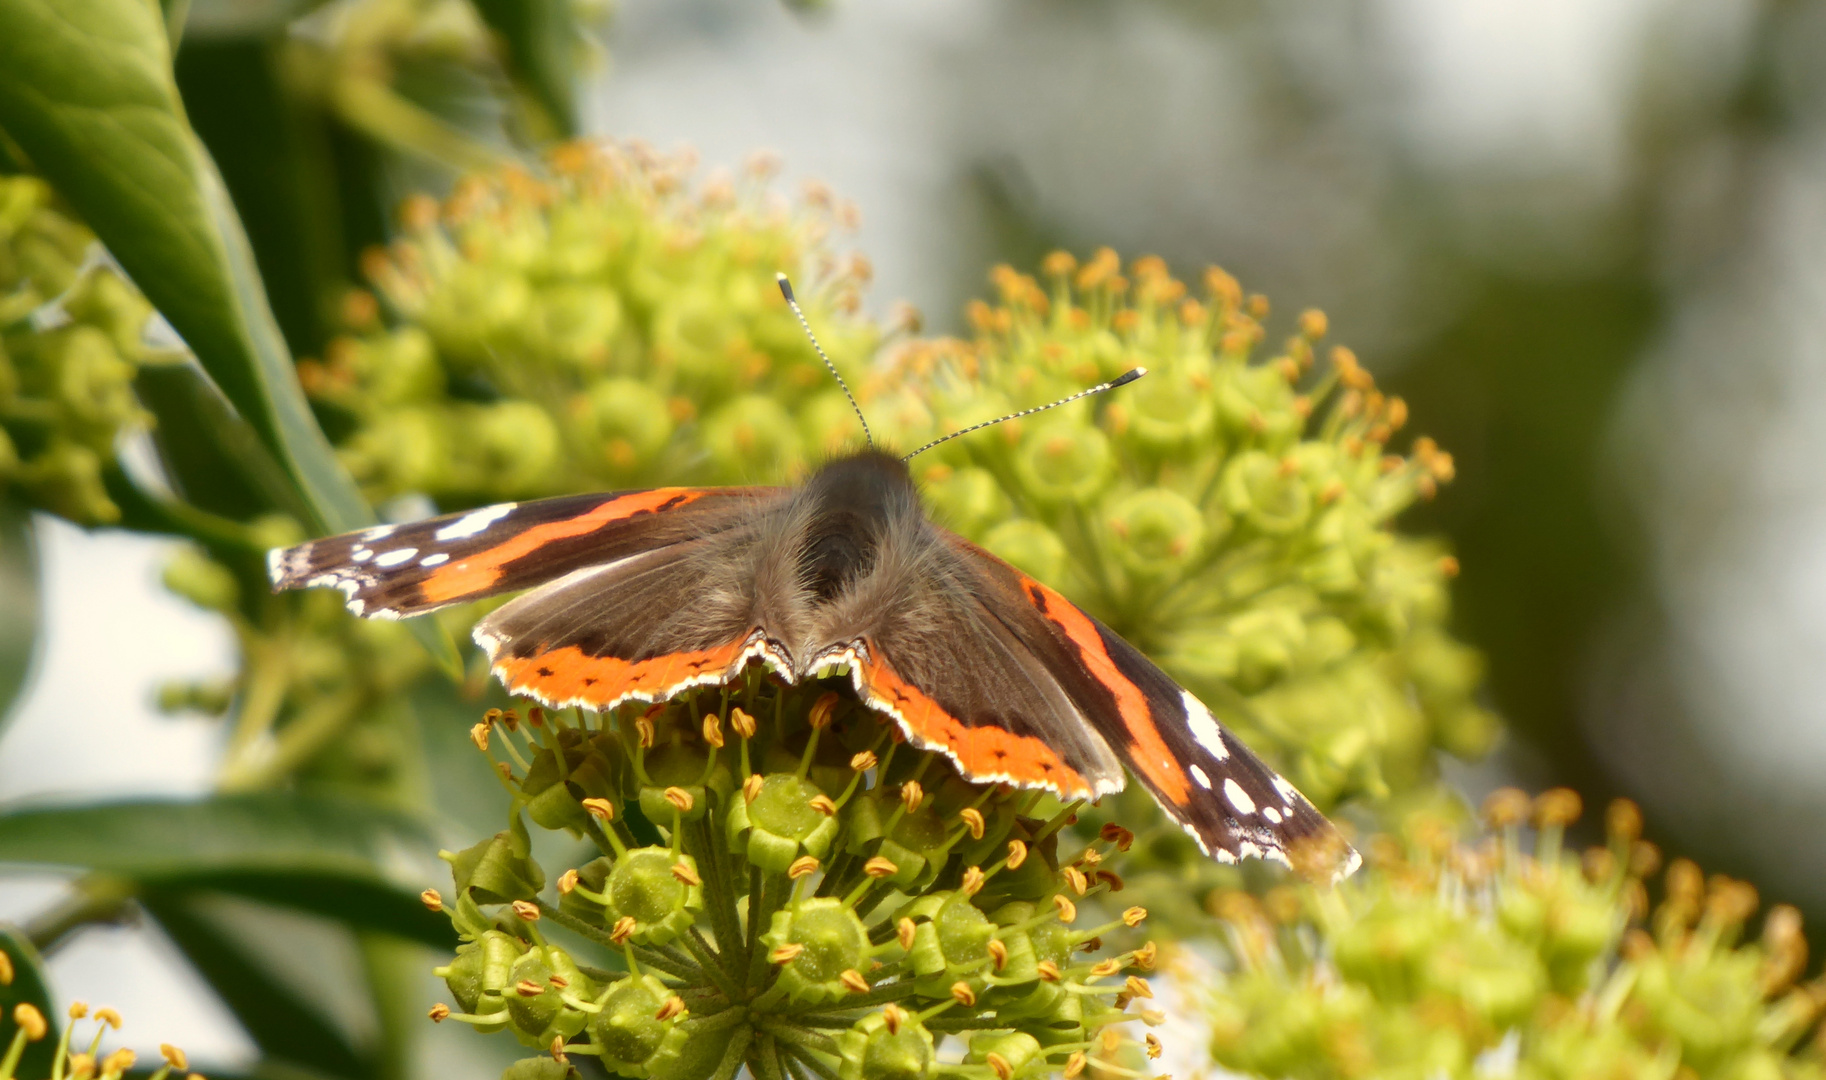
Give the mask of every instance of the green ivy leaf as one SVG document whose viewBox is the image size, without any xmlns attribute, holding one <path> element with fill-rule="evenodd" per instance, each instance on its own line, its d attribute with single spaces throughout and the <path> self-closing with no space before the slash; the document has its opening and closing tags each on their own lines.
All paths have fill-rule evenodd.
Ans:
<svg viewBox="0 0 1826 1080">
<path fill-rule="evenodd" d="M 442 881 L 448 871 L 433 857 L 437 846 L 418 822 L 364 804 L 280 792 L 266 792 L 186 802 L 148 800 L 0 813 L 0 863 L 80 868 L 128 879 L 140 888 L 175 893 L 203 890 L 226 892 L 449 948 L 455 940 L 446 920 L 424 909 L 417 895 L 423 888 Z"/>
<path fill-rule="evenodd" d="M 8 1042 L 12 1034 L 12 1013 L 18 1004 L 32 1004 L 44 1016 L 49 1029 L 46 1037 L 27 1045 L 15 1075 L 24 1076 L 49 1076 L 60 1031 L 61 1012 L 52 1006 L 40 956 L 26 937 L 14 928 L 0 924 L 0 950 L 10 962 L 13 974 L 10 984 L 0 984 L 0 1031 L 5 1031 Z"/>
<path fill-rule="evenodd" d="M 348 531 L 373 522 L 373 515 L 340 465 L 307 405 L 241 225 L 213 163 L 190 128 L 173 77 L 169 44 L 159 9 L 140 0 L 14 0 L 0 5 L 0 126 L 71 204 L 195 353 L 207 372 L 284 468 L 305 498 L 313 532 Z M 448 671 L 461 669 L 454 646 L 435 623 L 413 625 L 413 632 Z"/>
</svg>

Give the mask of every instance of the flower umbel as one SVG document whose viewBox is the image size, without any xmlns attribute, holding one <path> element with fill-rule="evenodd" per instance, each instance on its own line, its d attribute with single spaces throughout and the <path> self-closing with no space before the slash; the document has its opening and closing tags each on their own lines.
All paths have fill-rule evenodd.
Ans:
<svg viewBox="0 0 1826 1080">
<path fill-rule="evenodd" d="M 1121 976 L 1154 955 L 1152 949 L 1097 956 L 1095 942 L 1140 924 L 1146 913 L 1135 907 L 1103 925 L 1079 926 L 1078 903 L 1099 911 L 1109 884 L 1093 875 L 1116 851 L 1114 838 L 1071 848 L 1059 834 L 1073 810 L 1042 793 L 969 783 L 941 755 L 914 750 L 883 717 L 819 686 L 785 687 L 753 670 L 741 681 L 658 706 L 633 703 L 604 714 L 539 712 L 539 724 L 512 724 L 493 711 L 477 744 L 507 757 L 494 765 L 514 798 L 510 828 L 464 852 L 450 853 L 455 896 L 435 898 L 465 940 L 453 962 L 441 969 L 455 1003 L 434 1007 L 431 1018 L 508 1031 L 551 1062 L 593 1054 L 624 1076 L 727 1080 L 745 1064 L 756 1077 L 926 1078 L 943 1072 L 985 1080 L 1046 1074 L 1106 1044 L 1126 1046 L 1127 1002 L 1150 992 L 1139 978 Z M 598 857 L 550 876 L 533 858 L 527 821 L 589 839 Z M 934 1045 L 949 1036 L 966 1042 L 965 1065 L 939 1065 Z M 576 951 L 546 935 L 554 925 L 589 943 Z"/>
</svg>

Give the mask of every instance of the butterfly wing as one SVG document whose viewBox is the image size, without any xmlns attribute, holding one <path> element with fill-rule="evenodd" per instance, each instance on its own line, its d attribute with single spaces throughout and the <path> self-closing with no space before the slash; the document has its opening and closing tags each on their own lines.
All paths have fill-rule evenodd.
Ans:
<svg viewBox="0 0 1826 1080">
<path fill-rule="evenodd" d="M 779 488 L 663 488 L 638 491 L 561 497 L 524 503 L 506 503 L 409 523 L 378 526 L 270 552 L 269 571 L 274 590 L 329 586 L 343 590 L 352 613 L 373 618 L 399 618 L 421 614 L 449 605 L 543 584 L 584 568 L 601 565 L 729 528 L 757 505 L 781 495 Z"/>
<path fill-rule="evenodd" d="M 1228 731 L 1196 697 L 1181 687 L 1120 636 L 1054 591 L 959 537 L 950 539 L 978 574 L 978 592 L 1067 690 L 1080 710 L 1132 773 L 1208 855 L 1231 863 L 1243 857 L 1269 858 L 1293 866 L 1349 874 L 1358 860 L 1323 814 Z"/>
</svg>

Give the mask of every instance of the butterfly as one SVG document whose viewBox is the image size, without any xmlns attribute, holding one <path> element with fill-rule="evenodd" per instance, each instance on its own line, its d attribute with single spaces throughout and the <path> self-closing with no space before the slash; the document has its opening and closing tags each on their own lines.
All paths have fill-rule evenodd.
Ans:
<svg viewBox="0 0 1826 1080">
<path fill-rule="evenodd" d="M 1319 810 L 1240 742 L 1207 708 L 1116 633 L 1053 589 L 928 518 L 907 462 L 871 447 L 831 460 L 796 487 L 672 487 L 506 503 L 405 524 L 382 525 L 269 553 L 273 589 L 337 587 L 355 615 L 392 620 L 513 591 L 529 590 L 478 621 L 472 634 L 506 689 L 551 707 L 608 710 L 628 701 L 664 702 L 694 687 L 732 682 L 753 662 L 789 683 L 846 675 L 859 702 L 891 718 L 914 746 L 943 753 L 971 780 L 1050 790 L 1064 800 L 1094 799 L 1120 790 L 1131 773 L 1210 856 L 1229 863 L 1251 855 L 1293 864 L 1315 850 L 1338 876 L 1354 871 L 1358 859 Z M 1138 371 L 1065 400 L 1108 389 L 1138 376 Z"/>
</svg>

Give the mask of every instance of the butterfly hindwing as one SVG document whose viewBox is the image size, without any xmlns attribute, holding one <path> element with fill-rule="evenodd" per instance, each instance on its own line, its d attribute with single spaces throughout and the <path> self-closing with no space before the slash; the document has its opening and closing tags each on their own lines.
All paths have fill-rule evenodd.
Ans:
<svg viewBox="0 0 1826 1080">
<path fill-rule="evenodd" d="M 1117 634 L 1054 591 L 982 550 L 957 540 L 971 555 L 988 588 L 998 589 L 1009 600 L 999 607 L 1015 623 L 1027 617 L 1044 624 L 1047 643 L 1033 650 L 1069 690 L 1086 718 L 1139 781 L 1207 853 L 1226 862 L 1253 856 L 1289 863 L 1319 861 L 1352 870 L 1356 860 L 1328 820 L 1289 783 L 1244 746 L 1206 707 Z"/>
<path fill-rule="evenodd" d="M 720 528 L 758 500 L 778 493 L 776 489 L 664 488 L 500 504 L 408 523 L 378 526 L 271 552 L 269 570 L 274 590 L 323 586 L 343 590 L 351 612 L 368 617 L 397 618 L 420 614 L 453 604 L 538 585 L 584 567 L 600 564 Z"/>
</svg>

